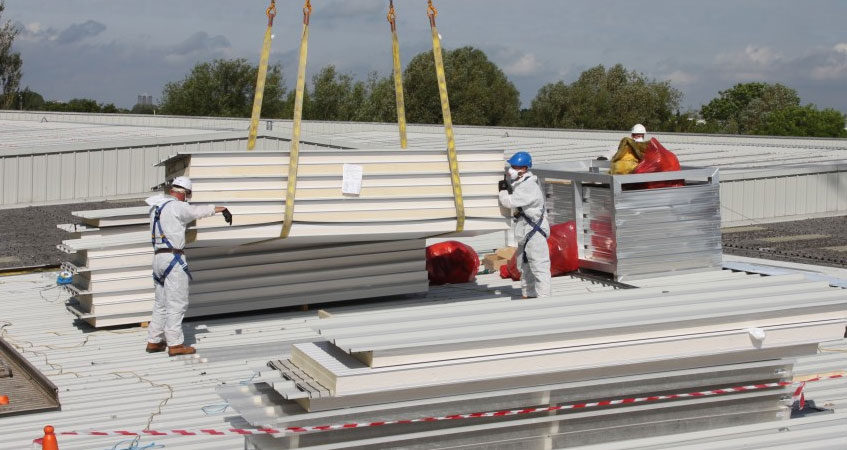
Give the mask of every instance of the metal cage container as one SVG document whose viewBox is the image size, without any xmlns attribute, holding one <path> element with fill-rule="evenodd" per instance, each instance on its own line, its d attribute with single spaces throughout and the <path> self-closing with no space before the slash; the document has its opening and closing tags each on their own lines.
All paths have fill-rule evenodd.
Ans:
<svg viewBox="0 0 847 450">
<path fill-rule="evenodd" d="M 618 281 L 648 278 L 671 274 L 721 269 L 722 262 L 721 251 L 719 172 L 717 168 L 703 168 L 683 167 L 681 171 L 645 174 L 609 175 L 609 161 L 586 161 L 541 165 L 532 171 L 540 178 L 546 192 L 548 214 L 552 224 L 575 220 L 580 261 L 580 267 L 609 273 Z M 652 189 L 644 189 L 641 183 L 684 180 L 685 186 Z"/>
</svg>

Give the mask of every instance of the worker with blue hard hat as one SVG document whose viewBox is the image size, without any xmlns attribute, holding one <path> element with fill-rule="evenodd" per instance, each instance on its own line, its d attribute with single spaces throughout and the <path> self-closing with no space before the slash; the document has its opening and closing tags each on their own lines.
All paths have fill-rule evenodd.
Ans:
<svg viewBox="0 0 847 450">
<path fill-rule="evenodd" d="M 188 177 L 181 176 L 174 179 L 168 187 L 168 194 L 149 197 L 146 202 L 150 207 L 150 223 L 154 251 L 153 264 L 153 277 L 155 289 L 155 297 L 152 313 L 152 319 L 149 325 L 146 352 L 151 353 L 167 351 L 170 356 L 192 354 L 197 351 L 192 347 L 184 345 L 182 322 L 188 307 L 190 273 L 184 251 L 186 243 L 185 232 L 188 224 L 198 219 L 222 213 L 226 222 L 232 226 L 232 216 L 227 208 L 210 205 L 191 205 L 187 202 L 191 198 L 192 182 Z"/>
<path fill-rule="evenodd" d="M 507 177 L 499 183 L 499 199 L 501 204 L 512 211 L 512 226 L 517 247 L 516 261 L 521 274 L 522 293 L 524 298 L 545 297 L 549 296 L 551 291 L 551 277 L 549 251 L 547 241 L 550 231 L 545 205 L 545 196 L 537 177 L 528 170 L 532 167 L 532 156 L 527 152 L 518 152 L 508 159 Z"/>
</svg>

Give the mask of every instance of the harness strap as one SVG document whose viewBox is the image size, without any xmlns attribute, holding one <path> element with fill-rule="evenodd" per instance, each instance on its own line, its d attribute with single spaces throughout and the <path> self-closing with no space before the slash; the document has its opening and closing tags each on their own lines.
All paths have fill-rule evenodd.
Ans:
<svg viewBox="0 0 847 450">
<path fill-rule="evenodd" d="M 153 278 L 155 282 L 162 286 L 164 286 L 167 277 L 177 264 L 179 264 L 187 275 L 188 275 L 189 279 L 193 281 L 193 277 L 186 262 L 182 258 L 180 254 L 174 254 L 174 256 L 170 263 L 163 273 L 161 277 L 157 276 L 154 271 Z"/>
<path fill-rule="evenodd" d="M 174 200 L 170 200 L 155 208 L 154 219 L 152 227 L 152 243 L 155 252 L 156 238 L 159 237 L 162 243 L 166 245 L 170 249 L 174 248 L 167 238 L 162 228 L 161 223 L 161 214 L 165 206 L 166 206 Z M 158 227 L 158 236 L 156 233 Z"/>
<path fill-rule="evenodd" d="M 520 207 L 516 216 L 523 219 L 530 225 L 532 229 L 528 233 L 524 241 L 522 252 L 522 257 L 523 263 L 528 263 L 528 259 L 526 253 L 526 247 L 530 239 L 537 233 L 541 234 L 546 240 L 548 237 L 547 233 L 541 228 L 544 219 L 543 212 L 537 223 L 532 221 L 523 211 Z"/>
<path fill-rule="evenodd" d="M 174 200 L 170 200 L 155 208 L 152 230 L 152 242 L 154 249 L 154 254 L 159 253 L 155 247 L 156 243 L 156 238 L 159 237 L 162 243 L 169 247 L 167 253 L 173 253 L 173 258 L 168 266 L 160 277 L 153 272 L 153 278 L 155 282 L 162 286 L 164 286 L 167 277 L 178 263 L 188 276 L 190 280 L 193 280 L 188 264 L 181 258 L 182 251 L 174 248 L 167 238 L 161 225 L 161 214 L 165 206 L 166 206 Z M 156 234 L 157 228 L 159 235 Z"/>
</svg>

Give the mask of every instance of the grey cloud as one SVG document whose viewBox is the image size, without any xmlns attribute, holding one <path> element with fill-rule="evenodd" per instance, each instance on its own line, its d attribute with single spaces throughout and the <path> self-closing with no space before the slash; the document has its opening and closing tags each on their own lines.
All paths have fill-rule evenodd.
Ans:
<svg viewBox="0 0 847 450">
<path fill-rule="evenodd" d="M 170 53 L 174 55 L 178 55 L 182 56 L 197 52 L 206 52 L 229 48 L 232 46 L 226 37 L 220 35 L 212 36 L 205 32 L 200 31 L 193 34 L 188 38 L 175 46 L 171 49 Z"/>
<path fill-rule="evenodd" d="M 316 6 L 312 16 L 317 20 L 344 20 L 348 19 L 357 23 L 379 21 L 384 21 L 388 6 L 388 2 L 381 0 L 358 0 L 354 1 L 346 0 L 335 0 L 327 2 L 321 2 Z M 395 5 L 395 8 L 399 9 L 404 5 Z"/>
<path fill-rule="evenodd" d="M 36 41 L 55 40 L 59 33 L 59 31 L 52 27 L 46 27 L 39 23 L 35 23 L 25 24 L 19 21 L 15 22 L 15 27 L 20 31 L 16 39 L 23 41 Z"/>
<path fill-rule="evenodd" d="M 65 44 L 69 44 L 78 42 L 89 37 L 96 36 L 106 30 L 106 26 L 99 22 L 93 20 L 89 20 L 83 23 L 71 25 L 60 33 L 57 38 L 58 42 Z"/>
<path fill-rule="evenodd" d="M 18 46 L 24 57 L 25 83 L 48 99 L 67 101 L 71 98 L 84 97 L 107 103 L 114 103 L 121 107 L 132 107 L 139 93 L 148 92 L 158 98 L 165 83 L 183 79 L 195 63 L 223 57 L 230 57 L 227 38 L 221 36 L 209 37 L 203 32 L 195 34 L 180 45 L 179 50 L 190 52 L 182 55 L 174 55 L 175 47 L 150 45 L 142 41 L 131 42 L 121 41 L 112 41 L 104 43 L 94 43 L 80 42 L 71 53 L 56 40 L 21 41 Z M 192 46 L 186 43 L 197 41 L 196 35 L 205 35 L 207 39 L 199 39 L 206 44 Z"/>
</svg>

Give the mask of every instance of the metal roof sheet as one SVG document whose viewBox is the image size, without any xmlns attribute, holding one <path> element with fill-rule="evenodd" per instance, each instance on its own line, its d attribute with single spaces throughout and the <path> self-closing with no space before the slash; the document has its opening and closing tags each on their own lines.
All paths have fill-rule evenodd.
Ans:
<svg viewBox="0 0 847 450">
<path fill-rule="evenodd" d="M 0 151 L 4 152 L 30 148 L 62 147 L 70 145 L 110 143 L 147 138 L 208 135 L 210 130 L 183 128 L 166 128 L 139 126 L 102 125 L 47 121 L 40 122 L 0 119 L 0 134 L 3 138 L 0 142 Z"/>
<path fill-rule="evenodd" d="M 7 418 L 0 422 L 0 448 L 29 448 L 31 440 L 39 437 L 43 426 L 49 424 L 61 430 L 98 428 L 140 430 L 152 419 L 151 426 L 175 428 L 218 428 L 242 423 L 236 414 L 224 404 L 214 390 L 224 383 L 229 385 L 252 381 L 269 360 L 287 358 L 290 344 L 319 339 L 309 325 L 318 319 L 315 312 L 285 311 L 186 321 L 187 339 L 198 347 L 198 357 L 169 358 L 163 354 L 149 355 L 142 350 L 147 330 L 139 328 L 94 330 L 76 322 L 64 306 L 64 295 L 55 285 L 55 272 L 0 278 L 0 327 L 5 338 L 20 347 L 24 355 L 59 387 L 63 411 Z M 517 284 L 494 275 L 482 275 L 476 284 L 434 287 L 426 297 L 415 296 L 394 301 L 358 303 L 328 308 L 333 317 L 355 316 L 400 308 L 426 308 L 433 303 L 462 305 L 471 302 L 491 303 L 507 302 L 520 291 Z M 717 296 L 728 293 L 759 277 L 724 271 L 715 273 L 694 274 L 638 282 L 655 287 L 698 283 L 713 287 Z M 142 444 L 159 443 L 171 448 L 226 449 L 243 447 L 242 437 L 168 437 L 143 437 Z M 610 291 L 611 287 L 569 277 L 554 278 L 554 291 L 575 299 L 583 292 Z M 113 437 L 61 437 L 61 449 L 109 448 L 123 439 Z M 827 367 L 847 366 L 847 355 L 839 352 L 825 353 Z M 810 371 L 815 359 L 809 357 Z"/>
</svg>

